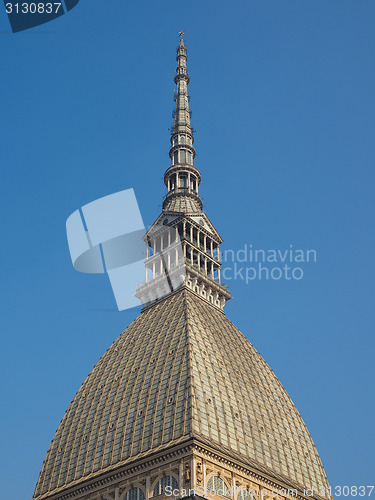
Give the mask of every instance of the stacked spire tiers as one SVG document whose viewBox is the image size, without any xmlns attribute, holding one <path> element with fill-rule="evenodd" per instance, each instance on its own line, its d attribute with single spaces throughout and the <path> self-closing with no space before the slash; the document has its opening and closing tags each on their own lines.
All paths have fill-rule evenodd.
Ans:
<svg viewBox="0 0 375 500">
<path fill-rule="evenodd" d="M 223 241 L 202 209 L 203 205 L 198 190 L 201 180 L 200 172 L 193 164 L 195 156 L 194 140 L 189 103 L 188 85 L 190 80 L 187 68 L 187 52 L 182 35 L 177 50 L 177 67 L 174 79 L 176 85 L 174 119 L 171 136 L 171 147 L 169 153 L 171 165 L 166 171 L 164 177 L 167 193 L 163 201 L 163 211 L 147 233 L 144 239 L 147 245 L 146 274 L 145 281 L 137 289 L 136 294 L 146 306 L 185 286 L 217 307 L 223 309 L 225 302 L 231 298 L 229 289 L 221 280 L 220 245 Z"/>
<path fill-rule="evenodd" d="M 177 49 L 177 65 L 176 74 L 174 80 L 176 85 L 175 98 L 174 120 L 171 137 L 171 147 L 169 153 L 172 164 L 165 173 L 164 180 L 168 191 L 163 203 L 163 210 L 177 209 L 177 211 L 186 211 L 186 209 L 197 212 L 202 210 L 202 202 L 198 193 L 198 188 L 201 181 L 200 171 L 193 164 L 195 156 L 194 140 L 191 122 L 191 113 L 189 107 L 189 102 L 188 85 L 190 80 L 187 68 L 187 51 L 181 34 L 180 44 Z M 179 200 L 180 196 L 184 199 Z"/>
<path fill-rule="evenodd" d="M 34 500 L 167 500 L 171 498 L 190 500 L 260 500 L 327 500 L 332 498 L 324 469 L 312 439 L 297 409 L 276 376 L 258 352 L 225 315 L 223 307 L 231 295 L 220 279 L 219 247 L 222 240 L 203 211 L 198 192 L 200 173 L 193 165 L 194 153 L 187 87 L 189 81 L 186 49 L 182 37 L 177 52 L 176 103 L 171 141 L 171 165 L 164 174 L 167 191 L 162 212 L 144 238 L 147 246 L 146 278 L 136 291 L 146 307 L 107 350 L 80 387 L 59 425 L 46 455 L 34 493 Z"/>
</svg>

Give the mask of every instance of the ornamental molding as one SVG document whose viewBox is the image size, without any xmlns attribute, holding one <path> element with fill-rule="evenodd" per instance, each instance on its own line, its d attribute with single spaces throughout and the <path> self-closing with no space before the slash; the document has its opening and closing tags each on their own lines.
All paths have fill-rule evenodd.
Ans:
<svg viewBox="0 0 375 500">
<path fill-rule="evenodd" d="M 133 460 L 131 463 L 123 465 L 116 465 L 114 470 L 102 473 L 95 478 L 83 478 L 76 484 L 67 485 L 54 490 L 55 492 L 46 493 L 33 498 L 33 500 L 65 500 L 82 497 L 86 494 L 102 490 L 104 486 L 111 487 L 118 487 L 121 482 L 133 476 L 143 472 L 148 472 L 151 474 L 156 474 L 151 470 L 156 467 L 162 465 L 166 466 L 178 458 L 183 458 L 192 451 L 192 445 L 191 440 L 167 450 L 157 452 L 147 457 Z M 168 470 L 164 466 L 162 470 Z"/>
<path fill-rule="evenodd" d="M 271 495 L 272 490 L 297 490 L 297 495 L 277 495 L 290 498 L 304 500 L 328 500 L 319 495 L 307 496 L 302 493 L 304 489 L 302 486 L 295 483 L 288 483 L 283 479 L 273 478 L 265 472 L 258 470 L 250 465 L 246 465 L 238 459 L 229 457 L 229 456 L 218 451 L 201 442 L 194 438 L 193 452 L 198 453 L 201 458 L 205 458 L 211 460 L 211 466 L 226 468 L 232 472 L 238 472 L 249 477 L 246 479 L 254 480 L 259 487 L 271 490 L 270 495 Z"/>
<path fill-rule="evenodd" d="M 116 466 L 116 470 L 104 472 L 99 477 L 82 479 L 78 484 L 62 487 L 53 492 L 37 496 L 32 500 L 66 500 L 76 498 L 92 498 L 90 493 L 109 494 L 112 488 L 126 488 L 121 483 L 135 476 L 145 472 L 154 477 L 158 477 L 163 473 L 174 472 L 178 470 L 175 463 L 176 459 L 180 461 L 190 455 L 196 455 L 207 464 L 207 471 L 215 471 L 226 476 L 228 472 L 240 474 L 247 477 L 235 478 L 240 482 L 252 481 L 256 486 L 270 491 L 269 496 L 275 496 L 271 490 L 286 491 L 297 490 L 297 495 L 283 494 L 277 495 L 297 500 L 328 500 L 316 494 L 310 497 L 303 494 L 303 487 L 293 483 L 289 483 L 281 478 L 274 478 L 250 465 L 244 463 L 240 460 L 230 456 L 225 452 L 220 452 L 195 438 L 190 438 L 187 442 L 176 445 L 172 449 L 156 452 L 151 456 L 134 460 L 128 464 Z M 133 483 L 140 482 L 140 478 L 134 478 Z M 153 470 L 159 466 L 159 471 Z"/>
</svg>

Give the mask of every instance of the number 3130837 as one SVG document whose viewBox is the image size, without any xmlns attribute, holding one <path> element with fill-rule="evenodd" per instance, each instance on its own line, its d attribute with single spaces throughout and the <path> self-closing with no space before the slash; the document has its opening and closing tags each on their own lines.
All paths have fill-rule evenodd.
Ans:
<svg viewBox="0 0 375 500">
<path fill-rule="evenodd" d="M 44 14 L 50 14 L 55 13 L 53 14 L 57 14 L 62 5 L 61 3 L 27 3 L 16 3 L 15 4 L 9 3 L 6 4 L 6 10 L 7 14 L 37 14 L 35 13 Z"/>
</svg>

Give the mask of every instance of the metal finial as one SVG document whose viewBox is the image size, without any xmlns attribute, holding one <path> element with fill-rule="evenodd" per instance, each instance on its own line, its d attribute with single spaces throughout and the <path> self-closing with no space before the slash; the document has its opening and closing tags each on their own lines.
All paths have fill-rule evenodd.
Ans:
<svg viewBox="0 0 375 500">
<path fill-rule="evenodd" d="M 179 31 L 179 35 L 182 39 L 183 37 L 185 34 L 186 33 L 182 30 Z"/>
</svg>

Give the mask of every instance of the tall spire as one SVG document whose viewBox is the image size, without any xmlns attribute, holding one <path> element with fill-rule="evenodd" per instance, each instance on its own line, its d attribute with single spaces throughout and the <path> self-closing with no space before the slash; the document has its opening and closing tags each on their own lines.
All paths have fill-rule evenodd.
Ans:
<svg viewBox="0 0 375 500">
<path fill-rule="evenodd" d="M 174 114 L 174 122 L 171 140 L 172 144 L 174 139 L 177 134 L 188 134 L 188 135 L 193 143 L 193 137 L 190 117 L 189 102 L 189 97 L 187 87 L 190 79 L 187 68 L 187 53 L 183 38 L 184 31 L 180 31 L 180 42 L 177 51 L 177 63 L 178 63 L 174 80 L 177 87 L 175 95 L 176 104 Z"/>
<path fill-rule="evenodd" d="M 177 51 L 177 70 L 174 80 L 176 84 L 174 120 L 171 137 L 170 157 L 173 164 L 166 170 L 164 177 L 167 193 L 163 201 L 163 211 L 144 237 L 147 247 L 145 282 L 138 286 L 136 294 L 146 306 L 151 304 L 163 297 L 183 287 L 188 288 L 218 308 L 223 309 L 225 302 L 231 298 L 228 287 L 221 282 L 220 244 L 222 240 L 202 208 L 202 201 L 198 193 L 198 187 L 201 181 L 200 171 L 192 164 L 195 154 L 194 141 L 190 119 L 189 100 L 187 88 L 189 77 L 186 64 L 187 53 L 183 38 L 184 33 L 180 31 L 180 41 Z"/>
<path fill-rule="evenodd" d="M 171 147 L 169 153 L 172 164 L 167 170 L 165 174 L 165 183 L 168 189 L 163 205 L 163 210 L 171 210 L 197 212 L 202 210 L 202 202 L 198 194 L 198 189 L 201 179 L 199 170 L 193 165 L 195 156 L 194 140 L 191 122 L 191 113 L 189 107 L 189 102 L 190 98 L 187 87 L 190 80 L 187 68 L 187 52 L 183 38 L 184 32 L 180 30 L 180 42 L 177 48 L 177 67 L 174 79 L 176 85 L 175 96 L 175 108 L 173 113 L 174 121 L 171 133 Z"/>
</svg>

